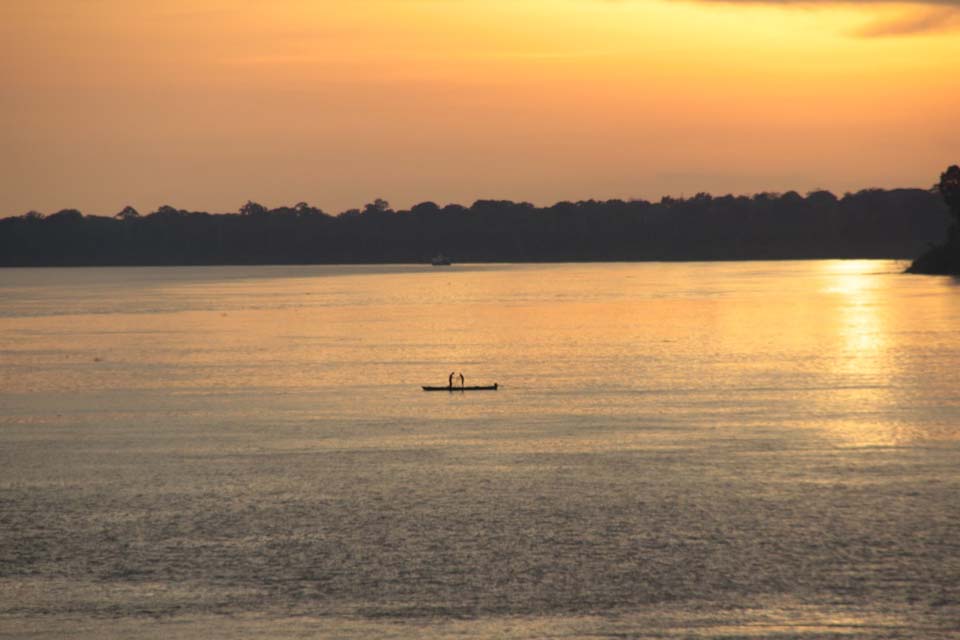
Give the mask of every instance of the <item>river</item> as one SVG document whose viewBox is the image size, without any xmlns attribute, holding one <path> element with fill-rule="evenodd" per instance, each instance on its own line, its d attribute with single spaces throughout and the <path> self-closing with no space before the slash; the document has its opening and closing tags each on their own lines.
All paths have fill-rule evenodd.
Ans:
<svg viewBox="0 0 960 640">
<path fill-rule="evenodd" d="M 75 638 L 487 638 L 954 638 L 960 635 L 960 287 L 954 279 L 902 275 L 903 263 L 884 261 L 405 266 L 8 269 L 0 271 L 0 637 Z M 452 371 L 471 385 L 500 384 L 496 392 L 422 393 L 420 385 L 445 385 Z"/>
</svg>

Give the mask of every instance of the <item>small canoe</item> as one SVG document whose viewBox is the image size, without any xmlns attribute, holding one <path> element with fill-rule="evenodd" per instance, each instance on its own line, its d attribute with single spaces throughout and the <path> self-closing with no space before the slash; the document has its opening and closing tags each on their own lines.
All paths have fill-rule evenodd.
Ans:
<svg viewBox="0 0 960 640">
<path fill-rule="evenodd" d="M 423 391 L 446 391 L 450 392 L 461 391 L 494 391 L 498 390 L 498 384 L 496 383 L 490 386 L 468 386 L 464 387 L 454 386 L 444 386 L 440 387 L 428 386 L 422 386 Z"/>
</svg>

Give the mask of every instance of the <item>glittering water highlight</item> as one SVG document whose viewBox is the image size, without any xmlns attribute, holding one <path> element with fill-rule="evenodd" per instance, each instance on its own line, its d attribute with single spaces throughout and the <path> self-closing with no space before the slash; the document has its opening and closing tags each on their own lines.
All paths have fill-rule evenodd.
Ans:
<svg viewBox="0 0 960 640">
<path fill-rule="evenodd" d="M 0 637 L 488 637 L 921 638 L 956 637 L 960 610 L 960 397 L 955 392 L 960 366 L 960 290 L 951 279 L 902 276 L 897 262 L 870 261 L 671 264 L 407 266 L 4 270 L 0 276 Z M 496 394 L 423 394 L 420 384 L 444 384 L 450 371 L 463 371 L 469 384 L 500 383 Z"/>
</svg>

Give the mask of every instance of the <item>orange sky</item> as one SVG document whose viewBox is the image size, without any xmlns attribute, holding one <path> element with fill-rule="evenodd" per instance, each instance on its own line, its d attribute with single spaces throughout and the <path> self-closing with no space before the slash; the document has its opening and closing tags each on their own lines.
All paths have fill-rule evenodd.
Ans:
<svg viewBox="0 0 960 640">
<path fill-rule="evenodd" d="M 382 197 L 401 207 L 427 199 L 468 204 L 478 198 L 506 198 L 548 204 L 564 199 L 631 197 L 792 189 L 930 186 L 948 164 L 960 162 L 960 78 L 960 5 L 953 3 L 706 2 L 671 0 L 160 0 L 150 3 L 125 0 L 6 0 L 0 7 L 0 216 L 75 207 L 89 213 L 113 214 L 129 203 L 146 213 L 162 204 L 212 211 L 235 210 L 249 198 L 271 206 L 307 201 L 333 213 Z"/>
</svg>

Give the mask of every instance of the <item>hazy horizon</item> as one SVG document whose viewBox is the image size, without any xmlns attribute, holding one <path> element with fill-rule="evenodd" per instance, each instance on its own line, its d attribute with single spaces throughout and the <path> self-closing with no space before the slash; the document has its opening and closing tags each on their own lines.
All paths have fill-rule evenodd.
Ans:
<svg viewBox="0 0 960 640">
<path fill-rule="evenodd" d="M 433 203 L 442 209 L 448 206 L 461 206 L 467 208 L 484 201 L 499 201 L 533 205 L 536 209 L 545 209 L 567 202 L 592 202 L 602 203 L 612 201 L 660 203 L 665 199 L 691 199 L 702 193 L 716 199 L 728 197 L 741 198 L 752 198 L 764 194 L 782 195 L 793 192 L 805 198 L 816 192 L 828 191 L 839 199 L 851 194 L 878 189 L 884 191 L 909 190 L 916 189 L 927 191 L 936 188 L 932 186 L 859 187 L 840 192 L 829 189 L 816 188 L 807 190 L 789 189 L 737 193 L 701 191 L 673 194 L 664 194 L 652 198 L 634 197 L 627 198 L 597 195 L 577 199 L 536 201 L 493 198 L 474 198 L 468 201 L 440 201 L 429 198 L 401 204 L 386 199 L 390 209 L 397 212 L 407 211 L 420 204 Z M 181 211 L 219 215 L 237 214 L 246 203 L 259 204 L 270 210 L 292 207 L 304 202 L 311 207 L 323 211 L 326 215 L 337 216 L 357 210 L 363 210 L 365 206 L 372 205 L 377 198 L 371 198 L 343 208 L 334 209 L 317 202 L 291 200 L 280 202 L 262 202 L 244 198 L 231 208 L 209 210 L 182 204 L 174 201 L 164 202 L 149 208 L 140 208 L 128 203 L 117 207 L 113 210 L 85 210 L 74 205 L 46 211 L 33 208 L 17 213 L 6 213 L 0 210 L 0 218 L 17 217 L 30 212 L 35 212 L 47 215 L 66 210 L 77 210 L 86 216 L 114 216 L 127 206 L 132 206 L 142 215 L 147 215 L 166 205 Z"/>
</svg>

